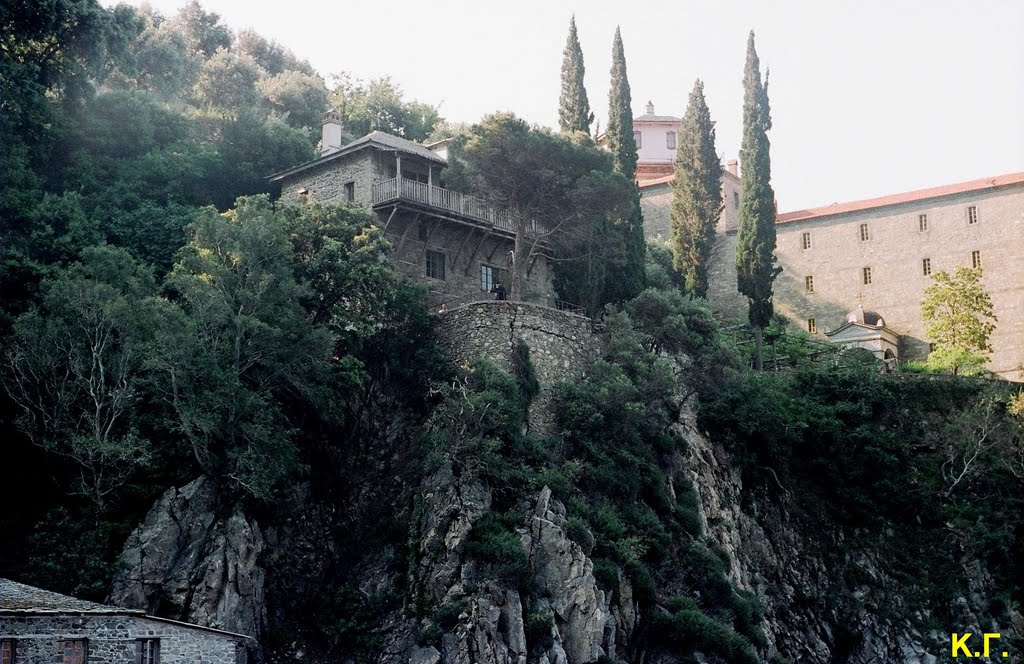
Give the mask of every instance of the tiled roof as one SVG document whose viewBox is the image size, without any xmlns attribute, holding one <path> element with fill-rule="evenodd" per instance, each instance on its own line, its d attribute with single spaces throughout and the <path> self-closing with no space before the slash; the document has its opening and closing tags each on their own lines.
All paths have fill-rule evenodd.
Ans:
<svg viewBox="0 0 1024 664">
<path fill-rule="evenodd" d="M 951 195 L 991 189 L 997 187 L 1024 183 L 1024 172 L 1009 174 L 891 195 L 869 199 L 842 203 L 835 203 L 831 205 L 787 212 L 778 215 L 776 223 L 785 223 L 906 203 L 914 202 Z"/>
<path fill-rule="evenodd" d="M 678 117 L 649 114 L 644 114 L 633 119 L 634 124 L 643 122 L 658 123 L 681 123 L 682 119 Z"/>
<path fill-rule="evenodd" d="M 442 164 L 448 163 L 444 158 L 422 145 L 409 140 L 380 131 L 376 130 L 351 142 L 337 150 L 328 154 L 269 176 L 269 181 L 276 181 L 288 176 L 367 147 L 377 146 L 399 151 Z"/>
<path fill-rule="evenodd" d="M 675 176 L 673 175 L 660 176 L 662 177 L 639 180 L 638 185 L 640 189 L 641 189 L 664 184 L 670 184 Z M 730 178 L 739 182 L 739 177 L 724 168 L 722 170 L 723 178 Z"/>
<path fill-rule="evenodd" d="M 105 605 L 83 600 L 12 581 L 8 579 L 0 578 L 0 612 L 58 612 L 123 614 L 128 613 L 141 615 L 143 612 Z"/>
</svg>

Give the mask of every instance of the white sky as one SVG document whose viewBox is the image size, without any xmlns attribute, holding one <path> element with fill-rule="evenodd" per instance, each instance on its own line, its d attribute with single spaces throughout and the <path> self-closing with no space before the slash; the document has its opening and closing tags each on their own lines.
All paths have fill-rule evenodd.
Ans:
<svg viewBox="0 0 1024 664">
<path fill-rule="evenodd" d="M 703 2 L 604 0 L 491 1 L 477 0 L 387 1 L 345 0 L 199 0 L 233 29 L 248 27 L 286 46 L 325 75 L 345 70 L 362 79 L 390 74 L 410 98 L 437 105 L 448 120 L 472 122 L 495 110 L 511 110 L 533 123 L 556 126 L 560 64 L 570 15 L 575 13 L 586 66 L 586 82 L 591 104 L 603 127 L 606 122 L 611 43 L 616 24 L 621 25 L 636 115 L 651 98 L 658 113 L 682 116 L 694 78 L 701 77 L 717 132 L 717 150 L 725 159 L 737 156 L 741 135 L 742 73 L 747 32 L 754 28 L 761 63 L 770 69 L 773 181 L 781 211 L 869 197 L 1024 170 L 1024 2 L 1013 0 L 764 1 L 707 0 Z M 161 13 L 172 16 L 187 0 L 148 0 Z"/>
</svg>

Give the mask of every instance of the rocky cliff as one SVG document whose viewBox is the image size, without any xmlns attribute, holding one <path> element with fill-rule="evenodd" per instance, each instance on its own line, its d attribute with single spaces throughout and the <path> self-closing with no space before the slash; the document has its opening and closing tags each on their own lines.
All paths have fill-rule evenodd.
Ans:
<svg viewBox="0 0 1024 664">
<path fill-rule="evenodd" d="M 886 541 L 900 536 L 892 531 L 866 532 L 830 522 L 786 487 L 770 467 L 768 484 L 745 486 L 740 464 L 724 446 L 701 431 L 694 413 L 695 400 L 677 391 L 668 433 L 676 443 L 656 455 L 657 481 L 669 502 L 662 513 L 677 514 L 693 507 L 696 521 L 685 536 L 697 553 L 715 559 L 703 566 L 665 554 L 652 564 L 653 584 L 629 565 L 651 547 L 627 537 L 615 546 L 624 551 L 616 565 L 598 557 L 603 535 L 589 521 L 567 512 L 569 484 L 540 484 L 533 490 L 511 494 L 496 478 L 512 458 L 487 457 L 499 445 L 492 437 L 518 434 L 487 429 L 482 452 L 470 444 L 468 430 L 494 413 L 473 403 L 468 387 L 458 385 L 453 428 L 436 417 L 421 427 L 438 442 L 428 462 L 402 469 L 410 453 L 401 443 L 377 448 L 364 473 L 347 479 L 341 502 L 310 497 L 301 513 L 267 531 L 217 496 L 214 483 L 206 477 L 165 493 L 127 542 L 114 586 L 112 602 L 252 635 L 263 645 L 253 656 L 273 662 L 383 662 L 389 664 L 582 664 L 588 662 L 649 662 L 936 663 L 949 650 L 948 631 L 998 631 L 1008 640 L 1024 629 L 1020 614 L 1010 608 L 1001 624 L 991 606 L 999 590 L 982 561 L 969 551 L 951 552 L 970 589 L 945 599 L 957 625 L 941 629 L 917 585 L 886 558 Z M 740 612 L 748 605 L 751 624 L 741 630 Z M 556 477 L 573 476 L 571 459 Z"/>
</svg>

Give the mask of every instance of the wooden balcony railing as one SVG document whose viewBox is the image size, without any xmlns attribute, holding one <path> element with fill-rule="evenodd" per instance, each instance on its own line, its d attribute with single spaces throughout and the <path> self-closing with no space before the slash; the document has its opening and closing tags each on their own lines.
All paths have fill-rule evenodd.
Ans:
<svg viewBox="0 0 1024 664">
<path fill-rule="evenodd" d="M 371 193 L 373 206 L 399 200 L 412 202 L 432 207 L 515 233 L 515 228 L 508 210 L 495 209 L 479 198 L 409 179 L 397 177 L 372 184 Z M 531 224 L 530 233 L 536 233 L 537 229 L 535 224 Z"/>
</svg>

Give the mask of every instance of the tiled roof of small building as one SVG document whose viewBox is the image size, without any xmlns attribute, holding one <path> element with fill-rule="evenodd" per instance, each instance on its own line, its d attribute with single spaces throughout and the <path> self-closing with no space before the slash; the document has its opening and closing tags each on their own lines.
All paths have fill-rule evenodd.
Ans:
<svg viewBox="0 0 1024 664">
<path fill-rule="evenodd" d="M 275 181 L 342 156 L 369 147 L 379 147 L 406 153 L 441 164 L 447 164 L 447 160 L 435 152 L 418 143 L 380 131 L 375 130 L 343 146 L 335 151 L 312 160 L 284 170 L 268 177 L 269 181 Z"/>
<path fill-rule="evenodd" d="M 634 124 L 641 123 L 681 123 L 682 119 L 678 117 L 652 114 L 643 114 L 645 115 L 638 116 L 633 119 Z"/>
<path fill-rule="evenodd" d="M 0 612 L 53 612 L 138 614 L 143 615 L 142 611 L 127 609 L 95 603 L 20 583 L 8 579 L 0 578 Z"/>
</svg>

